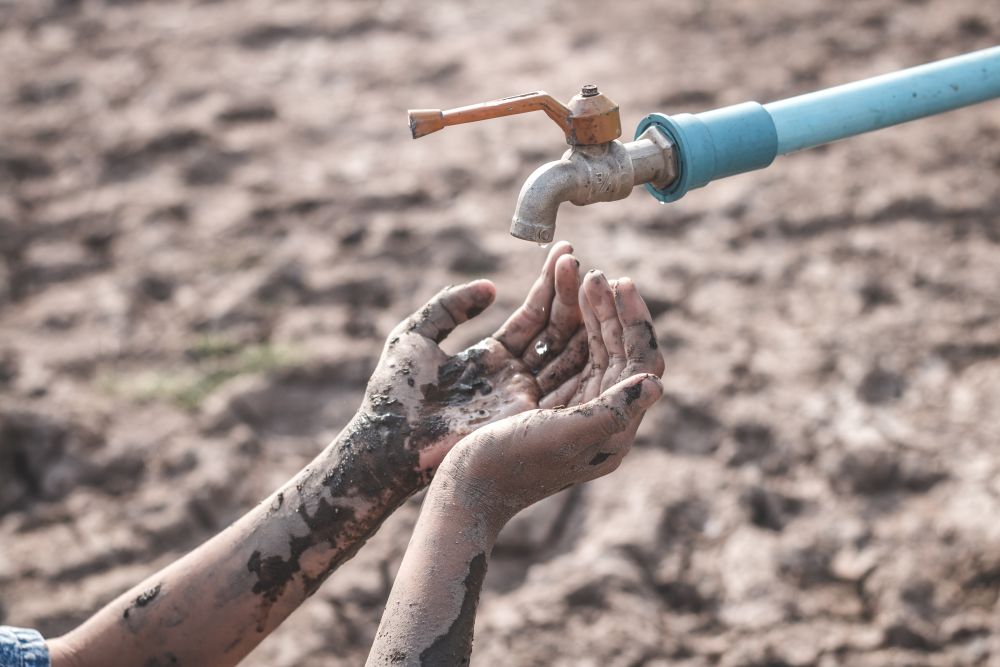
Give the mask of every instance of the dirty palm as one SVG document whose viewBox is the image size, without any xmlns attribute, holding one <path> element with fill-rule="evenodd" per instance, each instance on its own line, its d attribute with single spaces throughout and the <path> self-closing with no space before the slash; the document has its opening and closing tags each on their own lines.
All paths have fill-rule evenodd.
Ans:
<svg viewBox="0 0 1000 667">
<path fill-rule="evenodd" d="M 480 313 L 493 302 L 496 292 L 491 282 L 482 280 L 447 288 L 412 317 L 399 324 L 389 336 L 384 353 L 370 383 L 362 409 L 389 430 L 401 434 L 414 467 L 425 472 L 433 471 L 453 444 L 481 425 L 537 407 L 549 407 L 567 401 L 587 358 L 586 338 L 577 301 L 579 262 L 569 254 L 570 244 L 560 243 L 551 250 L 538 279 L 523 304 L 497 332 L 456 355 L 450 357 L 437 346 L 456 326 Z"/>
</svg>

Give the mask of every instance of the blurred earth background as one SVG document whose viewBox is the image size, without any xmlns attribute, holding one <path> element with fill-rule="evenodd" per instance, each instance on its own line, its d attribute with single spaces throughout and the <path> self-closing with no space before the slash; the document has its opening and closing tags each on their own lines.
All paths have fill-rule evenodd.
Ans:
<svg viewBox="0 0 1000 667">
<path fill-rule="evenodd" d="M 442 286 L 482 275 L 498 282 L 499 302 L 448 340 L 453 350 L 492 331 L 521 299 L 546 252 L 506 233 L 518 190 L 528 173 L 566 149 L 556 126 L 539 114 L 456 127 L 413 142 L 404 115 L 408 107 L 451 107 L 542 88 L 567 101 L 583 83 L 596 83 L 621 106 L 626 139 L 646 112 L 694 112 L 751 99 L 764 102 L 1000 43 L 998 0 L 514 2 L 1 0 L 0 20 L 0 621 L 62 634 L 124 590 L 220 530 L 311 460 L 355 411 L 387 330 Z M 637 447 L 616 474 L 536 505 L 507 526 L 490 565 L 478 620 L 473 661 L 479 665 L 793 667 L 1000 665 L 1000 106 L 994 102 L 779 159 L 767 170 L 723 180 L 665 207 L 641 191 L 622 202 L 561 210 L 557 237 L 572 241 L 584 267 L 634 277 L 650 303 L 667 363 L 665 398 L 646 418 Z M 253 666 L 359 665 L 365 657 L 419 506 L 417 497 L 244 663 Z"/>
</svg>

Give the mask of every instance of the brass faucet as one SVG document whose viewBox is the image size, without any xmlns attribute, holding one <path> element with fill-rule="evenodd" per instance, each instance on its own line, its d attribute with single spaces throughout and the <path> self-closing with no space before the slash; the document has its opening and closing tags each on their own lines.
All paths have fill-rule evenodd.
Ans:
<svg viewBox="0 0 1000 667">
<path fill-rule="evenodd" d="M 545 112 L 562 130 L 570 147 L 560 159 L 541 166 L 529 175 L 520 192 L 509 232 L 515 237 L 544 244 L 553 241 L 558 207 L 564 200 L 580 206 L 603 201 L 612 201 L 625 198 L 637 184 L 650 183 L 657 187 L 665 187 L 676 179 L 677 169 L 673 144 L 663 132 L 651 126 L 633 142 L 620 142 L 621 126 L 618 105 L 592 85 L 586 85 L 565 105 L 543 91 L 539 91 L 449 110 L 409 110 L 408 115 L 412 135 L 416 139 L 449 126 L 540 110 Z"/>
</svg>

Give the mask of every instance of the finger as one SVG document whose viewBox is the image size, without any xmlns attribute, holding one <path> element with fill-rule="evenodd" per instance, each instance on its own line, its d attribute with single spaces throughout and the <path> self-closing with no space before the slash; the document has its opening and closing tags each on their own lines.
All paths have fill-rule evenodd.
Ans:
<svg viewBox="0 0 1000 667">
<path fill-rule="evenodd" d="M 628 278 L 623 278 L 617 282 L 615 290 L 615 301 L 619 319 L 622 326 L 624 343 L 627 360 L 623 373 L 628 376 L 644 372 L 650 372 L 662 377 L 664 362 L 659 350 L 651 315 L 632 280 Z"/>
<path fill-rule="evenodd" d="M 624 345 L 622 338 L 623 333 L 617 310 L 611 285 L 602 272 L 595 272 L 585 283 L 587 298 L 598 320 L 603 342 L 608 354 L 608 363 L 601 386 L 602 391 L 619 380 L 627 361 Z"/>
<path fill-rule="evenodd" d="M 600 323 L 586 295 L 586 282 L 594 279 L 595 271 L 590 271 L 579 291 L 578 296 L 581 312 L 588 338 L 590 365 L 578 388 L 578 402 L 584 402 L 594 399 L 600 394 L 601 386 L 608 364 L 608 352 L 604 345 L 600 327 Z"/>
<path fill-rule="evenodd" d="M 561 241 L 554 245 L 543 265 L 541 272 L 530 290 L 524 302 L 508 319 L 493 336 L 502 343 L 513 355 L 521 356 L 528 345 L 547 324 L 551 304 L 555 291 L 555 266 L 560 257 L 571 252 L 573 247 L 567 242 Z"/>
<path fill-rule="evenodd" d="M 586 330 L 579 326 L 577 332 L 573 337 L 562 352 L 539 372 L 536 379 L 539 387 L 543 395 L 548 393 L 560 386 L 570 378 L 579 374 L 586 364 L 588 359 L 588 347 Z"/>
<path fill-rule="evenodd" d="M 411 331 L 437 342 L 441 342 L 456 326 L 476 316 L 492 303 L 496 294 L 496 288 L 490 280 L 477 280 L 466 284 L 448 287 L 442 290 L 418 311 L 411 316 L 405 323 L 406 330 Z"/>
<path fill-rule="evenodd" d="M 547 327 L 525 349 L 522 359 L 530 369 L 536 370 L 562 350 L 580 326 L 581 316 L 578 299 L 579 281 L 579 261 L 568 253 L 557 260 L 555 268 L 555 293 L 551 303 Z"/>
<path fill-rule="evenodd" d="M 577 398 L 578 388 L 580 383 L 584 378 L 581 373 L 571 377 L 553 391 L 544 396 L 539 402 L 539 407 L 545 409 L 574 406 L 580 402 Z"/>
</svg>

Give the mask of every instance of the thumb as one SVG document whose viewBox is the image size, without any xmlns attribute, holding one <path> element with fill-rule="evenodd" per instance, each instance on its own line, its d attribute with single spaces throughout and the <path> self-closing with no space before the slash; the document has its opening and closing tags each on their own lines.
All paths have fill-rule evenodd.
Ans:
<svg viewBox="0 0 1000 667">
<path fill-rule="evenodd" d="M 662 396 L 663 390 L 659 378 L 652 374 L 640 374 L 628 378 L 607 389 L 598 397 L 574 408 L 552 411 L 556 418 L 550 422 L 553 428 L 558 428 L 560 438 L 585 446 L 600 442 L 637 425 L 645 411 Z"/>
<path fill-rule="evenodd" d="M 640 416 L 662 396 L 663 390 L 661 380 L 655 374 L 645 373 L 631 376 L 619 382 L 606 390 L 592 402 L 606 410 L 609 416 L 625 421 L 619 430 L 624 430 L 625 426 L 636 418 Z"/>
<path fill-rule="evenodd" d="M 496 289 L 490 280 L 476 280 L 465 284 L 444 288 L 420 309 L 406 320 L 404 329 L 417 333 L 438 343 L 445 339 L 456 326 L 478 315 L 495 301 Z"/>
<path fill-rule="evenodd" d="M 596 431 L 605 437 L 609 438 L 630 429 L 634 432 L 646 410 L 662 396 L 663 391 L 660 379 L 652 374 L 640 374 L 628 378 L 607 389 L 591 403 L 597 403 L 596 412 L 602 416 L 595 426 Z"/>
</svg>

